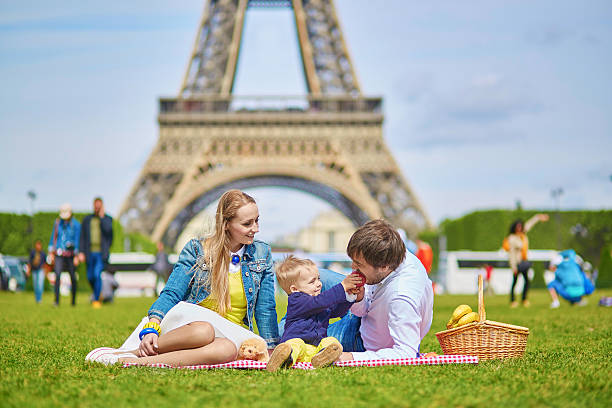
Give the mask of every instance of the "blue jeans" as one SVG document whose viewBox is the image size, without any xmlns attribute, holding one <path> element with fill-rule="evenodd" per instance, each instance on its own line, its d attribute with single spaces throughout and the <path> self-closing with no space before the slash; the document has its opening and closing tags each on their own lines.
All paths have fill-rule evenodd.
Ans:
<svg viewBox="0 0 612 408">
<path fill-rule="evenodd" d="M 36 269 L 32 271 L 32 280 L 34 291 L 36 302 L 39 303 L 42 301 L 42 295 L 44 288 L 44 281 L 45 277 L 44 272 L 40 269 Z"/>
<path fill-rule="evenodd" d="M 360 352 L 365 351 L 359 330 L 361 322 L 361 318 L 354 315 L 349 311 L 343 318 L 330 325 L 327 331 L 327 335 L 335 337 L 342 345 L 345 352 Z M 346 276 L 326 269 L 319 269 L 320 277 L 322 284 L 322 291 L 329 289 L 343 280 Z M 279 333 L 281 337 L 284 331 L 285 320 L 286 316 L 279 323 Z"/>
<path fill-rule="evenodd" d="M 94 300 L 99 301 L 102 286 L 101 273 L 103 269 L 103 262 L 101 252 L 92 252 L 88 260 L 87 265 L 87 277 L 90 284 L 93 290 Z"/>
</svg>

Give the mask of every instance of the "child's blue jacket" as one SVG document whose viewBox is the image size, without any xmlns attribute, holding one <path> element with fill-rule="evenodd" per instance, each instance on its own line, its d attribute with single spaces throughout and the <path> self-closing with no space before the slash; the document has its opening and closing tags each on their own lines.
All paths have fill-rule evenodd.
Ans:
<svg viewBox="0 0 612 408">
<path fill-rule="evenodd" d="M 312 296 L 302 292 L 295 292 L 289 295 L 288 300 L 285 328 L 281 341 L 283 342 L 292 338 L 301 338 L 305 342 L 312 345 L 318 345 L 321 340 L 327 336 L 327 330 L 330 318 L 341 317 L 347 313 L 353 303 L 346 300 L 346 296 L 344 288 L 340 282 L 338 284 L 316 296 Z"/>
</svg>

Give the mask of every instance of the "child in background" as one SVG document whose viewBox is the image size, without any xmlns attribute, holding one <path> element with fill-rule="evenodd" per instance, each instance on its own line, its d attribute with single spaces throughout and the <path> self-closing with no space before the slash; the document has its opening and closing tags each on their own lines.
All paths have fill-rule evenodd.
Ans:
<svg viewBox="0 0 612 408">
<path fill-rule="evenodd" d="M 288 300 L 285 330 L 281 339 L 281 343 L 274 350 L 267 365 L 267 371 L 274 371 L 282 367 L 287 369 L 297 362 L 311 362 L 314 368 L 326 366 L 337 360 L 343 350 L 341 344 L 333 337 L 327 337 L 327 329 L 330 318 L 341 317 L 346 314 L 356 299 L 356 294 L 350 293 L 358 288 L 362 283 L 361 277 L 354 274 L 349 275 L 340 283 L 321 293 L 322 285 L 316 265 L 310 260 L 297 258 L 291 255 L 276 266 L 276 275 L 279 284 L 288 295 Z"/>
<path fill-rule="evenodd" d="M 589 295 L 593 292 L 595 288 L 593 284 L 583 271 L 581 265 L 585 262 L 575 252 L 572 248 L 560 252 L 551 262 L 549 269 L 555 273 L 555 279 L 547 284 L 548 289 L 552 299 L 550 307 L 554 309 L 560 307 L 559 296 L 569 301 L 571 305 L 576 304 L 580 306 L 585 306 L 587 302 L 584 296 Z"/>
<path fill-rule="evenodd" d="M 46 260 L 46 255 L 42 248 L 42 243 L 40 239 L 35 240 L 35 248 L 30 253 L 29 262 L 28 260 L 26 276 L 32 276 L 33 287 L 34 289 L 36 303 L 39 304 L 42 302 L 42 296 L 44 289 L 45 270 L 43 270 Z"/>
</svg>

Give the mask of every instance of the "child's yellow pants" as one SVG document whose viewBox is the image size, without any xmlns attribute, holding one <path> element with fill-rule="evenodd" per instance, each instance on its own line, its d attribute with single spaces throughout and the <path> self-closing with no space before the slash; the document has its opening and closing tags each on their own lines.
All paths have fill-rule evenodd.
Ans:
<svg viewBox="0 0 612 408">
<path fill-rule="evenodd" d="M 332 337 L 326 337 L 321 340 L 318 346 L 314 346 L 310 344 L 305 343 L 302 339 L 298 338 L 290 339 L 284 342 L 290 345 L 292 349 L 291 356 L 294 363 L 301 362 L 310 362 L 312 358 L 320 351 L 326 347 L 332 344 L 336 343 L 340 344 L 336 338 Z"/>
</svg>

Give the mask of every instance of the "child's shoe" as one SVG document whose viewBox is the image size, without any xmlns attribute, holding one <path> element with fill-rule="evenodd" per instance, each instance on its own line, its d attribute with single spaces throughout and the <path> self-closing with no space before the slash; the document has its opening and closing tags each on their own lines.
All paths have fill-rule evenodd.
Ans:
<svg viewBox="0 0 612 408">
<path fill-rule="evenodd" d="M 312 358 L 311 363 L 314 368 L 318 368 L 327 366 L 332 364 L 339 358 L 342 353 L 343 349 L 341 343 L 332 343 L 320 351 L 314 356 Z"/>
<path fill-rule="evenodd" d="M 530 307 L 530 301 L 526 299 L 522 301 L 523 308 L 524 307 Z"/>
<path fill-rule="evenodd" d="M 555 300 L 551 303 L 550 307 L 551 309 L 555 309 L 560 307 L 560 303 L 559 300 Z"/>
<path fill-rule="evenodd" d="M 516 308 L 520 305 L 519 304 L 517 301 L 513 301 L 512 303 L 511 301 L 510 308 Z"/>
<path fill-rule="evenodd" d="M 290 368 L 294 363 L 291 355 L 292 353 L 292 349 L 290 345 L 285 343 L 280 343 L 274 350 L 266 366 L 266 370 L 271 372 L 275 371 L 280 368 Z"/>
</svg>

